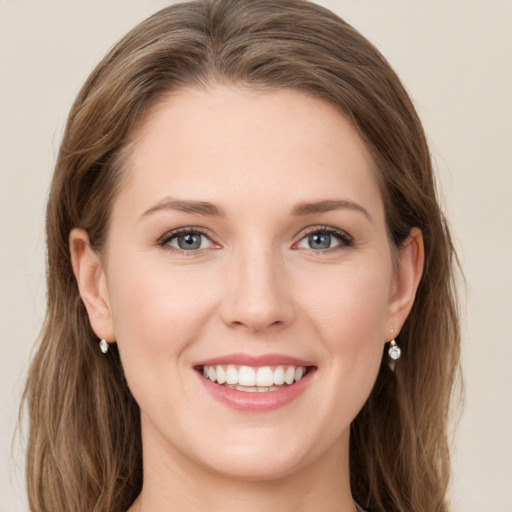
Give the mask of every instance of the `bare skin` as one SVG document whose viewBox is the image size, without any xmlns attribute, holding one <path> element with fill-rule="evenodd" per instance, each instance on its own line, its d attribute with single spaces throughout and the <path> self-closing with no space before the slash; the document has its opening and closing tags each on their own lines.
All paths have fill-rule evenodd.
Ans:
<svg viewBox="0 0 512 512">
<path fill-rule="evenodd" d="M 213 87 L 208 90 L 182 90 L 163 100 L 138 130 L 129 149 L 123 185 L 113 207 L 108 240 L 103 254 L 92 251 L 86 233 L 76 228 L 69 237 L 74 269 L 93 327 L 98 337 L 118 344 L 128 384 L 141 409 L 144 474 L 143 491 L 128 512 L 209 511 L 356 511 L 350 489 L 348 454 L 350 424 L 367 399 L 377 376 L 384 343 L 398 333 L 410 310 L 424 263 L 421 233 L 414 229 L 400 249 L 400 265 L 396 265 L 387 237 L 382 199 L 375 178 L 377 169 L 357 132 L 333 106 L 296 91 L 261 92 L 230 87 Z M 198 370 L 198 363 L 209 358 L 226 358 L 239 353 L 253 357 L 292 357 L 308 362 L 309 374 L 304 379 L 303 390 L 285 404 L 270 410 L 242 410 L 219 401 Z"/>
</svg>

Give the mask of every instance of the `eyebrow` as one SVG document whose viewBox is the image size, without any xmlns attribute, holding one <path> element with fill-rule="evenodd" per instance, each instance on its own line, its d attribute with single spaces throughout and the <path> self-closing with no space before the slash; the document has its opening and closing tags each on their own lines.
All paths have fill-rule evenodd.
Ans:
<svg viewBox="0 0 512 512">
<path fill-rule="evenodd" d="M 158 211 L 167 210 L 174 210 L 192 214 L 197 214 L 205 216 L 210 216 L 225 217 L 226 215 L 223 209 L 219 206 L 207 201 L 180 200 L 170 197 L 166 197 L 158 202 L 143 213 L 141 218 Z M 361 213 L 365 215 L 369 221 L 373 223 L 373 219 L 366 209 L 357 203 L 347 200 L 321 200 L 323 201 L 298 203 L 292 210 L 292 216 L 305 216 L 342 209 L 350 209 Z"/>
<path fill-rule="evenodd" d="M 143 213 L 140 217 L 144 217 L 158 211 L 167 210 L 174 210 L 186 213 L 197 214 L 207 216 L 214 216 L 225 217 L 225 212 L 221 207 L 209 202 L 204 201 L 182 200 L 175 199 L 170 197 L 166 197 L 158 202 Z"/>
<path fill-rule="evenodd" d="M 294 207 L 292 211 L 292 215 L 299 216 L 305 216 L 315 214 L 328 212 L 341 209 L 350 209 L 364 214 L 371 223 L 373 223 L 373 219 L 367 210 L 362 206 L 352 201 L 346 200 L 324 200 L 322 201 L 306 203 L 301 203 Z"/>
</svg>

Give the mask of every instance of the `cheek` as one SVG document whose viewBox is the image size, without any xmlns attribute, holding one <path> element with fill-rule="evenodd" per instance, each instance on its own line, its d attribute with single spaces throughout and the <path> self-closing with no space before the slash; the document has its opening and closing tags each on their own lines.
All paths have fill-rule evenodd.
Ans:
<svg viewBox="0 0 512 512">
<path fill-rule="evenodd" d="M 315 289 L 326 291 L 314 294 L 315 298 L 309 310 L 318 339 L 322 341 L 326 356 L 324 363 L 331 381 L 327 387 L 333 394 L 332 400 L 338 403 L 343 403 L 343 408 L 355 412 L 361 408 L 372 389 L 379 369 L 384 345 L 392 275 L 391 265 L 387 266 L 381 263 L 380 265 L 347 268 L 324 275 L 318 273 L 315 279 Z"/>
<path fill-rule="evenodd" d="M 316 272 L 314 280 L 309 287 L 312 313 L 318 320 L 318 327 L 325 333 L 333 333 L 329 338 L 335 347 L 337 345 L 355 348 L 376 342 L 382 345 L 391 287 L 391 265 L 384 265 L 381 261 L 380 265 L 353 266 L 326 272 Z M 307 291 L 305 288 L 302 292 L 306 302 Z M 314 299 L 311 299 L 311 290 L 315 290 Z"/>
<path fill-rule="evenodd" d="M 137 379 L 147 378 L 146 371 L 158 378 L 169 378 L 169 371 L 183 363 L 179 357 L 185 349 L 206 327 L 212 306 L 210 296 L 204 289 L 204 276 L 193 275 L 187 271 L 175 272 L 161 265 L 150 265 L 135 258 L 125 260 L 109 273 L 110 302 L 112 310 L 114 328 L 126 375 L 134 374 Z"/>
</svg>

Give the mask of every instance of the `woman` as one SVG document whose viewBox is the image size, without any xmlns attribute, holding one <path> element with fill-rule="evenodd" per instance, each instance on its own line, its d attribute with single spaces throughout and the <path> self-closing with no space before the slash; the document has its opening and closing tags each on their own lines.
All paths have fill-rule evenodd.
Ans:
<svg viewBox="0 0 512 512">
<path fill-rule="evenodd" d="M 27 472 L 32 511 L 98 511 L 229 510 L 243 506 L 246 510 L 447 511 L 445 496 L 449 472 L 446 425 L 450 393 L 458 360 L 459 329 L 452 281 L 453 247 L 436 197 L 428 147 L 419 119 L 399 80 L 379 52 L 355 30 L 324 8 L 299 0 L 207 0 L 170 6 L 134 28 L 103 60 L 88 79 L 71 110 L 54 175 L 47 213 L 48 265 L 48 314 L 26 388 L 30 425 Z"/>
</svg>

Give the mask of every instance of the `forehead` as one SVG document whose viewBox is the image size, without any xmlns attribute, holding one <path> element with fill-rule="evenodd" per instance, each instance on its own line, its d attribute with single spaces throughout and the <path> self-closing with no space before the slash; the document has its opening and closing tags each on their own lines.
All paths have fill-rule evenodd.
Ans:
<svg viewBox="0 0 512 512">
<path fill-rule="evenodd" d="M 375 165 L 363 141 L 349 121 L 330 103 L 296 90 L 283 90 L 265 91 L 243 88 L 218 86 L 207 89 L 183 89 L 168 95 L 155 106 L 136 131 L 126 153 L 125 189 L 142 201 L 149 201 L 162 194 L 195 196 L 199 199 L 217 201 L 221 198 L 226 201 L 258 196 L 269 202 L 284 200 L 284 196 L 307 200 L 324 199 L 333 194 L 350 195 L 352 199 L 380 205 L 381 201 L 375 177 Z"/>
</svg>

